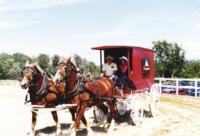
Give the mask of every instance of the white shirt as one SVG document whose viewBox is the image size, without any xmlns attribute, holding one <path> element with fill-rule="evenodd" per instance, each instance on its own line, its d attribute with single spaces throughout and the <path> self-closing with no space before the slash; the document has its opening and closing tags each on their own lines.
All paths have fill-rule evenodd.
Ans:
<svg viewBox="0 0 200 136">
<path fill-rule="evenodd" d="M 103 64 L 102 71 L 105 72 L 105 76 L 109 76 L 108 77 L 113 75 L 115 73 L 113 72 L 117 70 L 117 65 L 115 63 L 111 63 L 110 66 L 108 63 L 104 63 L 106 64 Z"/>
</svg>

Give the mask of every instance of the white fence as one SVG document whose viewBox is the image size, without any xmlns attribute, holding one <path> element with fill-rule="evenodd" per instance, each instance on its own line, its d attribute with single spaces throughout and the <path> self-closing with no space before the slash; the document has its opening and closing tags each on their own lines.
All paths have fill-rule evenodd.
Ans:
<svg viewBox="0 0 200 136">
<path fill-rule="evenodd" d="M 189 79 L 173 78 L 155 78 L 155 82 L 158 83 L 159 87 L 161 91 L 161 93 L 171 93 L 177 95 L 187 95 L 191 96 L 200 97 L 200 79 Z"/>
</svg>

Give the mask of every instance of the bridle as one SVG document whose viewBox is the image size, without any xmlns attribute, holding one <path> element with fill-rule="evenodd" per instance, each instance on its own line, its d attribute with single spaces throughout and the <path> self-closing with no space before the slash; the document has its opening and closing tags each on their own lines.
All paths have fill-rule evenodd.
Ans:
<svg viewBox="0 0 200 136">
<path fill-rule="evenodd" d="M 75 82 L 76 82 L 76 85 L 72 88 L 74 89 L 70 88 L 65 88 L 65 91 L 66 89 L 68 93 L 67 94 L 68 97 L 71 98 L 79 94 L 80 93 L 82 92 L 78 91 L 77 91 L 80 85 L 81 85 L 81 81 L 78 77 L 78 80 L 77 78 L 73 79 L 70 78 L 72 70 L 73 71 L 77 73 L 78 73 L 78 71 L 76 67 L 73 63 L 68 64 L 64 63 L 60 63 L 57 65 L 65 65 L 65 72 L 63 75 L 60 71 L 59 73 L 62 77 L 63 81 L 64 79 L 66 83 Z M 67 87 L 66 85 L 65 87 Z"/>
<path fill-rule="evenodd" d="M 31 69 L 33 71 L 32 74 L 32 80 L 29 81 L 28 86 L 32 86 L 36 84 L 35 83 L 34 84 L 37 73 L 34 72 L 34 68 L 33 67 L 29 67 L 27 66 L 23 68 L 21 72 L 21 77 L 24 77 L 24 73 L 23 75 L 24 70 L 29 69 Z"/>
<path fill-rule="evenodd" d="M 45 73 L 41 73 L 42 83 L 40 89 L 35 92 L 34 94 L 36 98 L 36 99 L 41 97 L 46 93 L 46 89 L 48 85 L 48 79 L 46 73 L 44 72 Z M 36 80 L 37 73 L 34 73 L 34 68 L 32 67 L 24 67 L 21 73 L 22 77 L 23 75 L 23 71 L 26 69 L 32 69 L 33 71 L 32 75 L 32 79 L 30 82 L 29 80 L 28 87 L 36 86 L 38 84 L 36 83 L 35 83 L 37 79 Z M 27 100 L 28 93 L 29 94 L 34 92 L 31 92 L 31 90 L 29 90 L 28 89 L 27 94 L 25 98 L 25 104 L 29 102 L 31 101 L 29 100 Z"/>
<path fill-rule="evenodd" d="M 66 79 L 66 81 L 69 81 L 70 73 L 73 71 L 75 71 L 77 74 L 78 72 L 76 68 L 72 63 L 68 64 L 64 63 L 60 63 L 57 65 L 61 65 L 61 64 L 66 66 L 65 69 L 65 73 L 64 74 L 60 72 L 59 73 L 62 77 L 62 79 Z"/>
</svg>

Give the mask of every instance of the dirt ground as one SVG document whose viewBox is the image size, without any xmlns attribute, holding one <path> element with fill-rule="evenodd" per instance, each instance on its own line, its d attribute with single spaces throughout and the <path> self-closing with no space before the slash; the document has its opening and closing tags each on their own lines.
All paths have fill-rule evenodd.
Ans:
<svg viewBox="0 0 200 136">
<path fill-rule="evenodd" d="M 126 123 L 122 123 L 114 126 L 114 129 L 108 133 L 104 132 L 101 128 L 93 128 L 93 133 L 97 136 L 110 136 L 108 135 L 117 136 L 200 136 L 200 98 L 183 97 L 169 96 L 165 95 L 161 96 L 159 104 L 159 110 L 160 112 L 158 116 L 153 118 L 144 118 L 143 123 L 138 126 L 130 125 Z M 26 136 L 30 130 L 31 124 L 31 115 L 29 107 L 24 105 L 24 101 L 26 90 L 22 90 L 17 83 L 13 85 L 0 85 L 0 136 Z M 52 118 L 50 113 L 43 110 L 39 112 L 38 119 L 36 126 L 37 131 L 38 135 L 55 135 L 55 124 Z M 68 111 L 59 111 L 58 114 L 59 120 L 62 126 L 62 130 L 66 130 L 69 128 L 71 121 L 71 116 Z M 89 135 L 85 129 L 77 131 L 77 136 L 85 136 Z M 91 122 L 92 110 L 87 110 L 86 114 L 88 121 Z M 65 133 L 61 136 L 67 136 Z"/>
</svg>

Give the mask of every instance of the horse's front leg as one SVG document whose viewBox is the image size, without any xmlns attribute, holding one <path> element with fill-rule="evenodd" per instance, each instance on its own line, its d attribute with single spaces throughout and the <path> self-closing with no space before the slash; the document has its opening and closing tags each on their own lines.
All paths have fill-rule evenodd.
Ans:
<svg viewBox="0 0 200 136">
<path fill-rule="evenodd" d="M 75 121 L 75 117 L 76 109 L 78 108 L 69 108 L 69 110 L 72 116 L 72 121 Z M 86 121 L 84 114 L 83 117 L 81 119 L 82 123 L 86 126 L 84 127 L 87 127 L 87 119 Z"/>
<path fill-rule="evenodd" d="M 104 127 L 107 132 L 110 127 L 112 128 L 110 129 L 115 129 L 115 127 L 114 127 L 116 124 L 117 119 L 116 114 L 116 110 L 115 103 L 111 101 L 109 101 L 108 104 L 110 109 L 111 115 L 112 116 L 111 121 L 110 119 Z"/>
<path fill-rule="evenodd" d="M 59 122 L 58 123 L 58 119 L 57 112 L 56 111 L 52 111 L 51 113 L 56 124 L 56 133 L 57 135 L 61 134 L 62 130 L 61 132 L 61 126 Z"/>
<path fill-rule="evenodd" d="M 32 112 L 32 118 L 31 131 L 28 135 L 32 135 L 35 136 L 36 135 L 35 130 L 36 121 L 37 117 L 37 113 L 33 111 Z"/>
<path fill-rule="evenodd" d="M 77 112 L 75 120 L 71 125 L 68 131 L 69 134 L 71 134 L 74 128 L 76 134 L 76 129 L 80 128 L 79 127 L 80 122 L 83 116 L 87 106 L 85 105 L 81 105 L 77 107 Z"/>
</svg>

